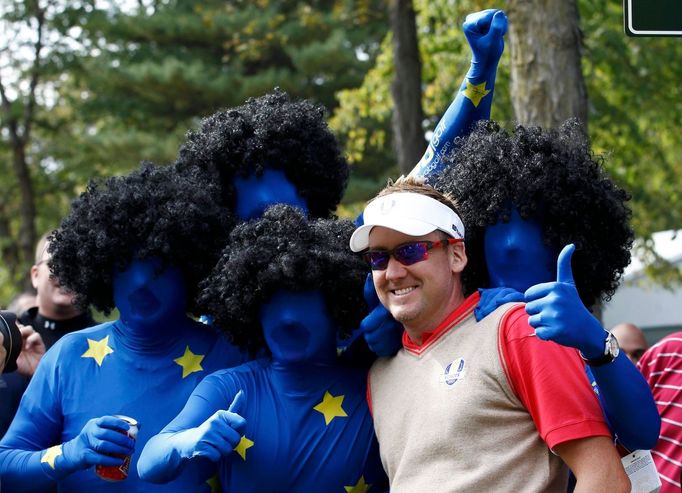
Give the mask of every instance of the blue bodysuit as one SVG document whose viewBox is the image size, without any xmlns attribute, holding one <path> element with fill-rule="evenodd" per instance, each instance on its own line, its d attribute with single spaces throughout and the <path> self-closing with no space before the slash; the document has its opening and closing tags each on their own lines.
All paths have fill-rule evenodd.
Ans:
<svg viewBox="0 0 682 493">
<path fill-rule="evenodd" d="M 219 463 L 219 475 L 224 492 L 310 492 L 314 491 L 363 493 L 386 491 L 387 480 L 381 465 L 372 420 L 366 400 L 366 370 L 345 368 L 337 365 L 309 364 L 287 366 L 261 358 L 236 368 L 219 371 L 209 376 L 196 388 L 182 412 L 147 448 L 145 452 L 155 456 L 171 471 L 179 461 L 165 445 L 165 438 L 174 433 L 198 426 L 218 410 L 227 409 L 238 391 L 243 389 L 246 399 L 240 413 L 247 421 L 242 440 L 233 452 Z"/>
<path fill-rule="evenodd" d="M 206 479 L 212 474 L 210 465 L 188 468 L 175 481 L 163 486 L 152 485 L 141 480 L 137 474 L 137 459 L 148 439 L 156 434 L 178 414 L 197 385 L 205 376 L 218 369 L 240 364 L 243 358 L 236 349 L 205 325 L 188 320 L 176 334 L 168 333 L 166 337 L 154 344 L 135 343 L 126 333 L 121 321 L 106 323 L 64 336 L 43 358 L 21 402 L 19 410 L 6 435 L 0 443 L 0 473 L 5 491 L 46 491 L 58 478 L 59 492 L 190 492 L 211 491 Z M 76 437 L 90 418 L 119 414 L 135 418 L 140 426 L 128 479 L 118 482 L 107 482 L 96 476 L 94 467 L 78 471 L 62 478 L 54 467 L 60 461 L 57 446 Z"/>
</svg>

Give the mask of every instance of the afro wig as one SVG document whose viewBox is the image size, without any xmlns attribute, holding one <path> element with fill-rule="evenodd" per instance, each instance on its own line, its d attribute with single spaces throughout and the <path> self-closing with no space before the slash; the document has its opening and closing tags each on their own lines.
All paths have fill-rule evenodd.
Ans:
<svg viewBox="0 0 682 493">
<path fill-rule="evenodd" d="M 239 224 L 232 232 L 221 259 L 211 275 L 203 282 L 199 303 L 237 346 L 254 351 L 266 345 L 259 317 L 260 306 L 280 290 L 302 291 L 320 290 L 326 302 L 329 313 L 338 328 L 339 338 L 347 337 L 358 325 L 367 311 L 363 296 L 363 287 L 368 268 L 362 259 L 351 252 L 348 246 L 354 226 L 349 220 L 307 219 L 301 210 L 287 205 L 275 205 L 266 210 L 263 218 Z"/>
<path fill-rule="evenodd" d="M 461 140 L 459 148 L 449 156 L 449 165 L 438 178 L 436 187 L 452 194 L 458 201 L 467 230 L 467 244 L 470 262 L 465 272 L 464 281 L 468 288 L 487 287 L 488 278 L 483 247 L 485 228 L 501 220 L 509 221 L 512 206 L 518 210 L 522 218 L 537 220 L 543 227 L 545 242 L 557 255 L 566 244 L 573 243 L 577 246 L 571 262 L 578 290 L 584 304 L 589 307 L 600 299 L 609 299 L 616 289 L 620 276 L 630 260 L 630 250 L 634 235 L 629 223 L 631 212 L 627 205 L 630 196 L 612 181 L 602 167 L 602 158 L 593 156 L 583 127 L 575 120 L 569 120 L 557 129 L 544 130 L 538 127 L 517 126 L 511 135 L 494 122 L 479 122 L 470 136 Z"/>
<path fill-rule="evenodd" d="M 223 203 L 234 211 L 235 193 L 233 182 L 236 176 L 247 177 L 253 175 L 260 176 L 266 168 L 281 169 L 307 204 L 311 217 L 329 217 L 335 210 L 345 190 L 349 173 L 348 165 L 340 150 L 338 143 L 326 124 L 324 109 L 308 101 L 291 101 L 287 94 L 279 90 L 258 98 L 249 99 L 244 105 L 230 109 L 222 110 L 204 119 L 199 129 L 188 133 L 187 141 L 181 146 L 176 166 L 182 172 L 196 167 L 216 178 L 221 182 Z"/>
<path fill-rule="evenodd" d="M 188 295 L 188 310 L 198 315 L 194 302 L 200 281 L 209 274 L 215 264 L 226 241 L 232 222 L 229 212 L 218 205 L 218 187 L 210 184 L 198 174 L 179 177 L 172 167 L 158 167 L 144 162 L 141 167 L 126 176 L 109 178 L 104 183 L 90 182 L 85 192 L 73 202 L 71 211 L 51 237 L 49 250 L 52 255 L 50 267 L 60 283 L 77 294 L 76 303 L 83 308 L 90 304 L 108 314 L 114 306 L 112 279 L 115 272 L 124 270 L 134 258 L 161 258 L 163 266 L 171 265 L 179 268 L 184 278 Z"/>
</svg>

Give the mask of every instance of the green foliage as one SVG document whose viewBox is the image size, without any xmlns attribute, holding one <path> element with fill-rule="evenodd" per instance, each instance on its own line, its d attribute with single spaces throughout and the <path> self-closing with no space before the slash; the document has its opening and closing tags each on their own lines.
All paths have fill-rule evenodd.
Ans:
<svg viewBox="0 0 682 493">
<path fill-rule="evenodd" d="M 79 81 L 90 91 L 83 108 L 98 115 L 106 111 L 130 125 L 169 128 L 222 107 L 240 104 L 248 97 L 261 95 L 277 86 L 298 96 L 316 99 L 330 109 L 336 106 L 335 94 L 338 90 L 359 85 L 371 65 L 377 49 L 377 41 L 385 33 L 383 1 L 367 0 L 361 2 L 331 1 L 298 2 L 261 0 L 254 2 L 180 0 L 156 3 L 154 8 L 124 12 L 119 10 L 95 12 L 84 19 L 82 28 L 97 50 L 79 61 L 82 69 Z M 355 51 L 366 53 L 368 59 L 360 60 Z"/>
<path fill-rule="evenodd" d="M 682 99 L 680 95 L 680 82 L 682 78 L 682 45 L 677 38 L 631 38 L 623 35 L 621 3 L 613 0 L 605 3 L 580 2 L 585 45 L 583 67 L 588 87 L 590 107 L 590 132 L 595 152 L 606 154 L 605 165 L 632 195 L 633 223 L 638 234 L 645 237 L 656 231 L 682 228 L 682 140 L 679 136 L 682 125 Z"/>
<path fill-rule="evenodd" d="M 0 250 L 5 251 L 17 240 L 19 201 L 7 128 L 10 118 L 23 115 L 28 103 L 26 87 L 31 73 L 36 7 L 46 8 L 47 27 L 39 72 L 35 118 L 26 152 L 38 210 L 35 226 L 38 235 L 56 226 L 89 178 L 125 173 L 143 159 L 166 163 L 173 160 L 185 132 L 203 116 L 279 86 L 296 96 L 312 98 L 325 105 L 332 115 L 330 123 L 344 145 L 352 167 L 351 183 L 339 214 L 354 216 L 367 198 L 397 174 L 390 121 L 393 106 L 390 91 L 393 68 L 386 0 L 316 0 L 309 2 L 290 0 L 140 0 L 133 2 L 94 0 L 6 0 L 0 8 L 5 37 L 0 43 L 2 78 L 12 99 L 8 110 L 0 115 L 0 169 L 4 191 L 0 203 Z M 595 151 L 606 156 L 605 166 L 632 194 L 633 221 L 638 234 L 646 238 L 654 231 L 682 227 L 681 185 L 682 167 L 682 101 L 679 83 L 682 78 L 682 46 L 677 38 L 628 38 L 623 34 L 621 1 L 592 2 L 579 0 L 584 38 L 583 67 L 589 94 L 589 129 Z M 470 52 L 460 26 L 469 12 L 508 5 L 504 0 L 415 0 L 423 70 L 424 134 L 433 128 L 454 97 L 469 64 Z M 509 91 L 509 53 L 507 48 L 498 71 L 493 117 L 509 126 L 513 120 Z M 0 268 L 0 302 L 8 300 L 28 269 L 27 259 L 17 259 L 18 264 Z"/>
<path fill-rule="evenodd" d="M 24 237 L 31 230 L 39 231 L 38 236 L 46 229 L 53 228 L 68 205 L 64 192 L 73 185 L 64 180 L 56 180 L 53 171 L 57 165 L 50 151 L 52 142 L 63 129 L 64 122 L 58 120 L 59 90 L 62 81 L 60 67 L 70 48 L 67 38 L 60 35 L 56 25 L 64 25 L 60 16 L 65 5 L 58 0 L 24 2 L 14 0 L 3 3 L 0 9 L 0 21 L 4 35 L 0 41 L 0 70 L 3 93 L 3 104 L 0 113 L 0 171 L 3 177 L 3 192 L 0 198 L 0 250 L 3 262 L 0 266 L 0 300 L 4 305 L 19 288 L 28 284 L 28 270 L 33 261 L 33 244 L 26 249 L 18 248 L 22 228 Z M 15 169 L 15 162 L 25 162 L 40 216 L 29 222 L 21 222 L 21 201 L 20 186 Z M 38 25 L 43 26 L 39 44 Z M 35 76 L 36 85 L 32 85 Z"/>
<path fill-rule="evenodd" d="M 186 131 L 202 117 L 222 107 L 240 104 L 248 97 L 261 95 L 279 86 L 295 96 L 313 98 L 331 110 L 337 105 L 336 91 L 359 85 L 373 63 L 386 30 L 386 6 L 383 0 L 250 1 L 242 0 L 140 0 L 134 3 L 97 0 L 11 0 L 0 8 L 0 21 L 6 22 L 8 36 L 6 45 L 16 56 L 11 67 L 16 89 L 26 85 L 32 65 L 30 50 L 35 22 L 30 21 L 38 5 L 47 11 L 46 47 L 41 61 L 36 118 L 27 152 L 32 181 L 36 192 L 36 229 L 39 234 L 58 225 L 73 197 L 83 190 L 89 179 L 127 172 L 144 159 L 163 163 L 173 160 Z M 3 173 L 6 192 L 0 202 L 0 229 L 5 218 L 9 229 L 7 236 L 0 231 L 0 247 L 16 244 L 18 199 L 6 131 L 0 137 L 0 169 Z M 27 258 L 0 269 L 0 303 L 9 299 L 31 264 Z M 11 115 L 21 115 L 27 103 L 22 92 L 12 104 Z M 0 122 L 6 130 L 6 119 Z"/>
<path fill-rule="evenodd" d="M 343 203 L 357 209 L 355 202 L 367 200 L 386 184 L 387 179 L 399 175 L 394 153 L 391 119 L 393 105 L 390 93 L 390 85 L 394 74 L 390 34 L 382 42 L 381 51 L 373 68 L 368 72 L 362 85 L 358 88 L 341 91 L 338 95 L 340 103 L 330 122 L 343 144 L 353 167 L 349 187 Z M 463 78 L 469 67 L 471 53 L 461 28 L 467 14 L 495 6 L 480 1 L 466 0 L 459 1 L 441 0 L 433 1 L 415 0 L 414 5 L 417 15 L 417 24 L 422 62 L 423 98 L 422 102 L 426 119 L 422 124 L 425 134 L 433 129 L 454 98 Z M 508 52 L 504 53 L 498 72 L 493 117 L 504 122 L 511 119 L 511 104 L 508 91 L 509 75 Z M 505 2 L 497 1 L 497 8 L 503 7 Z M 425 137 L 424 146 L 425 150 L 428 142 Z"/>
</svg>

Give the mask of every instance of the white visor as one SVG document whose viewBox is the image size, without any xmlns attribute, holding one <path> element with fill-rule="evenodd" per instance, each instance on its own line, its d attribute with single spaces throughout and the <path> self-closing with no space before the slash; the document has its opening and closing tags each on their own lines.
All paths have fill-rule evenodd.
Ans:
<svg viewBox="0 0 682 493">
<path fill-rule="evenodd" d="M 375 199 L 366 206 L 363 216 L 364 224 L 356 229 L 350 238 L 350 247 L 353 252 L 359 252 L 365 250 L 369 247 L 369 235 L 372 228 L 376 226 L 382 226 L 410 236 L 424 236 L 434 231 L 439 230 L 454 238 L 464 239 L 464 226 L 460 218 L 451 208 L 435 199 L 422 194 L 407 192 L 395 192 Z"/>
</svg>

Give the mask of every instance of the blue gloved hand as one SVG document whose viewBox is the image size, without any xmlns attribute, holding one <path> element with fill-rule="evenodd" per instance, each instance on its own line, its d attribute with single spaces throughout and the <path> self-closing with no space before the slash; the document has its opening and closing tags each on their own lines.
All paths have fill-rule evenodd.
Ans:
<svg viewBox="0 0 682 493">
<path fill-rule="evenodd" d="M 599 322 L 588 310 L 581 301 L 574 282 L 571 265 L 572 254 L 575 250 L 575 245 L 571 244 L 564 247 L 559 255 L 557 263 L 557 281 L 538 284 L 529 288 L 525 293 L 526 303 L 526 311 L 529 316 L 529 325 L 535 328 L 536 335 L 543 340 L 550 340 L 562 345 L 579 349 L 586 359 L 598 358 L 603 354 L 606 335 L 604 329 Z"/>
<path fill-rule="evenodd" d="M 483 11 L 467 15 L 463 25 L 463 31 L 472 50 L 472 62 L 468 77 L 475 80 L 482 77 L 487 77 L 491 70 L 495 72 L 504 48 L 504 35 L 507 31 L 508 23 L 506 15 L 503 11 L 495 9 L 488 9 Z"/>
<path fill-rule="evenodd" d="M 364 288 L 364 298 L 371 312 L 362 320 L 360 327 L 369 348 L 376 354 L 381 357 L 387 357 L 395 355 L 402 345 L 402 334 L 404 329 L 402 325 L 394 319 L 390 313 L 380 302 L 373 284 L 372 275 L 368 274 Z"/>
<path fill-rule="evenodd" d="M 87 468 L 93 465 L 116 466 L 123 464 L 124 458 L 111 456 L 114 454 L 122 456 L 132 455 L 135 447 L 135 441 L 125 434 L 129 429 L 129 424 L 124 420 L 111 416 L 104 416 L 89 420 L 82 429 L 78 436 L 62 445 L 62 456 L 58 458 L 57 464 L 60 471 L 74 471 Z"/>
<path fill-rule="evenodd" d="M 241 389 L 235 396 L 228 409 L 217 411 L 203 423 L 199 426 L 177 433 L 173 438 L 173 442 L 182 459 L 190 459 L 194 457 L 206 457 L 213 462 L 217 462 L 222 458 L 229 455 L 239 443 L 243 435 L 246 425 L 246 420 L 239 414 L 244 398 L 244 393 Z"/>
<path fill-rule="evenodd" d="M 479 289 L 480 297 L 479 302 L 474 311 L 477 322 L 481 320 L 491 313 L 497 308 L 502 305 L 511 302 L 524 302 L 525 298 L 524 294 L 512 288 L 504 287 L 497 287 L 493 288 Z"/>
</svg>

